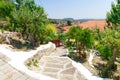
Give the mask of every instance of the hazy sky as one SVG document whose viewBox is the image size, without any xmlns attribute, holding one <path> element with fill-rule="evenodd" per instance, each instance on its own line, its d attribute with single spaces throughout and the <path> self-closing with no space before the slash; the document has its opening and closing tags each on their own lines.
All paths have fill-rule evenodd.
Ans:
<svg viewBox="0 0 120 80">
<path fill-rule="evenodd" d="M 48 15 L 48 18 L 53 18 L 57 19 L 60 18 L 60 19 L 64 18 L 68 18 L 68 17 L 76 19 L 83 18 L 94 18 L 105 19 L 106 17 L 106 13 L 110 10 L 111 6 L 111 3 L 116 0 L 36 0 L 37 4 L 40 4 L 43 8 L 44 6 L 45 11 Z"/>
</svg>

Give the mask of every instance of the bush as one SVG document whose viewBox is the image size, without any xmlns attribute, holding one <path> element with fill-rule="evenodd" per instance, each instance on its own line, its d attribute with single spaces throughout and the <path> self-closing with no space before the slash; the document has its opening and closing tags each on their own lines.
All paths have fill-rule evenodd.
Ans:
<svg viewBox="0 0 120 80">
<path fill-rule="evenodd" d="M 33 3 L 33 0 L 26 0 L 28 1 L 24 1 L 23 5 L 22 3 L 18 6 L 17 4 L 17 7 L 11 12 L 10 21 L 10 25 L 9 29 L 12 31 L 14 31 L 22 33 L 23 38 L 31 43 L 31 46 L 39 46 L 39 43 L 43 43 L 46 37 L 45 28 L 45 27 L 47 23 L 48 22 L 47 17 L 45 13 L 43 8 L 40 6 L 35 5 L 35 3 Z M 32 6 L 34 7 L 31 7 Z"/>
<path fill-rule="evenodd" d="M 113 52 L 110 46 L 106 46 L 106 45 L 101 44 L 96 48 L 100 53 L 100 54 L 103 58 L 108 60 L 108 59 L 112 57 L 112 52 Z"/>
<path fill-rule="evenodd" d="M 86 57 L 85 54 L 81 53 L 81 51 L 82 51 L 86 48 L 91 48 L 94 40 L 94 35 L 93 35 L 91 30 L 87 29 L 83 29 L 79 27 L 81 26 L 74 26 L 73 28 L 72 26 L 67 34 L 67 36 L 68 40 L 73 39 L 74 41 L 74 45 L 76 49 L 77 53 L 76 54 L 77 57 L 84 58 Z M 71 44 L 70 45 L 71 47 Z"/>
<path fill-rule="evenodd" d="M 49 23 L 48 25 L 47 23 L 46 29 L 44 33 L 46 33 L 46 37 L 45 41 L 47 42 L 54 39 L 55 38 L 55 34 L 57 34 L 57 30 L 55 26 L 54 25 Z"/>
<path fill-rule="evenodd" d="M 52 35 L 57 33 L 57 30 L 54 24 L 49 24 L 46 26 L 46 29 L 48 32 L 49 30 Z"/>
</svg>

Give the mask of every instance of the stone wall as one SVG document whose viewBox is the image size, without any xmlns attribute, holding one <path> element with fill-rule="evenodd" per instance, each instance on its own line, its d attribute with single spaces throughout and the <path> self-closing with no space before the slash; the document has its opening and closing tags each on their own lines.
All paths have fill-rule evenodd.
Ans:
<svg viewBox="0 0 120 80">
<path fill-rule="evenodd" d="M 25 61 L 25 65 L 30 69 L 33 69 L 39 66 L 39 62 L 38 62 L 43 56 L 47 56 L 51 54 L 55 49 L 55 45 L 53 43 L 49 43 L 49 47 L 46 48 L 38 51 L 36 54 L 29 58 Z"/>
</svg>

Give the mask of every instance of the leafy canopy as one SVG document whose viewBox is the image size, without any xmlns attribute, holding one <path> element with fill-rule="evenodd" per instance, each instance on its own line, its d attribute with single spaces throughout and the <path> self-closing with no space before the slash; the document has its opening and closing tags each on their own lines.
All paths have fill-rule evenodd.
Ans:
<svg viewBox="0 0 120 80">
<path fill-rule="evenodd" d="M 111 23 L 116 26 L 120 25 L 120 0 L 115 0 L 117 1 L 116 5 L 115 3 L 112 3 L 110 12 L 108 12 L 106 16 L 107 16 L 107 22 L 110 24 Z"/>
</svg>

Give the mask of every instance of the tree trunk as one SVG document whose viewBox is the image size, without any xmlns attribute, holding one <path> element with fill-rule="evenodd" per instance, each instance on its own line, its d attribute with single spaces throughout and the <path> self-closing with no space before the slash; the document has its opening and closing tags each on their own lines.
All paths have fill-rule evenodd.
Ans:
<svg viewBox="0 0 120 80">
<path fill-rule="evenodd" d="M 80 56 L 79 52 L 78 43 L 76 40 L 76 56 L 79 57 Z"/>
<path fill-rule="evenodd" d="M 116 60 L 117 48 L 114 48 L 112 58 L 113 62 L 114 61 Z"/>
</svg>

